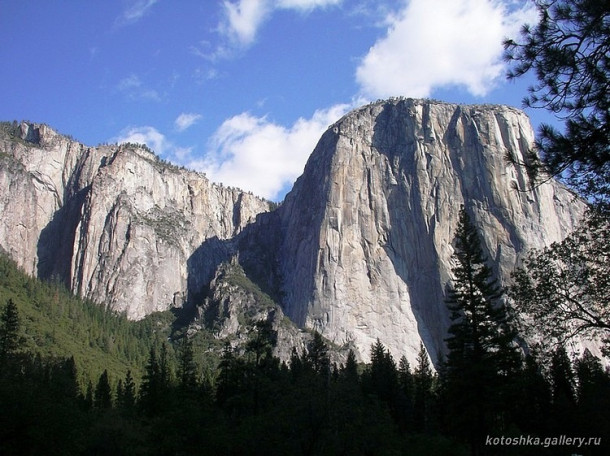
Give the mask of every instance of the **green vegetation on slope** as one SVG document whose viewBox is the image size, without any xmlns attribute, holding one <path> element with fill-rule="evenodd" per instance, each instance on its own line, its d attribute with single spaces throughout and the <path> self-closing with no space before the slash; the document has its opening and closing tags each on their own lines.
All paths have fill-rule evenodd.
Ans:
<svg viewBox="0 0 610 456">
<path fill-rule="evenodd" d="M 170 336 L 174 315 L 170 312 L 157 313 L 137 322 L 130 321 L 125 317 L 94 303 L 74 296 L 60 284 L 45 282 L 30 277 L 18 269 L 15 262 L 0 254 L 0 303 L 5 303 L 10 299 L 16 304 L 20 315 L 22 351 L 38 354 L 45 358 L 63 358 L 74 356 L 78 371 L 82 373 L 81 384 L 86 385 L 89 380 L 97 378 L 104 369 L 108 370 L 110 377 L 116 379 L 124 377 L 129 368 L 138 379 L 145 365 L 151 346 L 159 345 Z"/>
</svg>

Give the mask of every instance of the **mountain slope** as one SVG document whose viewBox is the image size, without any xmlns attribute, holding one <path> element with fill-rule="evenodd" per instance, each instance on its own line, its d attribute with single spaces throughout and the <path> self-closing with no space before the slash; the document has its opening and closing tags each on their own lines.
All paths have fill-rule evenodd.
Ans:
<svg viewBox="0 0 610 456">
<path fill-rule="evenodd" d="M 558 183 L 550 181 L 531 190 L 526 171 L 507 162 L 507 154 L 517 162 L 525 161 L 534 138 L 528 118 L 519 110 L 503 106 L 462 106 L 426 100 L 394 99 L 370 104 L 350 113 L 329 128 L 321 138 L 301 175 L 279 209 L 269 213 L 270 203 L 238 190 L 212 184 L 203 175 L 164 163 L 144 147 L 135 145 L 88 147 L 60 135 L 43 125 L 4 124 L 0 131 L 0 246 L 30 274 L 62 280 L 74 293 L 126 313 L 132 320 L 169 307 L 202 306 L 199 316 L 218 313 L 225 319 L 221 326 L 235 331 L 230 308 L 243 308 L 260 317 L 280 322 L 284 313 L 301 328 L 316 329 L 338 346 L 354 347 L 364 360 L 378 337 L 398 359 L 404 353 L 413 364 L 422 340 L 433 358 L 443 351 L 449 319 L 443 291 L 451 275 L 452 245 L 461 204 L 465 206 L 480 229 L 487 253 L 504 284 L 524 251 L 560 240 L 571 231 L 584 211 L 584 204 Z M 238 264 L 250 289 L 234 300 L 216 293 L 220 290 L 231 290 L 235 284 L 223 285 L 227 264 Z M 268 298 L 281 305 L 283 313 L 268 304 Z M 294 341 L 301 336 L 291 332 L 285 338 Z"/>
<path fill-rule="evenodd" d="M 444 299 L 444 287 L 451 274 L 452 245 L 461 204 L 469 210 L 482 233 L 486 250 L 501 279 L 506 282 L 518 259 L 529 248 L 540 247 L 564 237 L 580 218 L 584 205 L 567 190 L 555 182 L 548 182 L 529 192 L 529 179 L 524 169 L 509 164 L 505 158 L 509 154 L 519 162 L 524 162 L 535 138 L 528 119 L 520 110 L 501 106 L 463 106 L 423 100 L 395 99 L 371 104 L 346 115 L 323 135 L 296 184 L 280 209 L 283 241 L 279 251 L 286 314 L 300 325 L 314 328 L 336 343 L 352 342 L 364 357 L 377 337 L 397 356 L 406 355 L 414 363 L 421 337 L 432 357 L 443 351 L 449 319 Z"/>
<path fill-rule="evenodd" d="M 23 123 L 19 125 L 4 124 L 0 132 L 0 189 L 0 245 L 27 273 L 44 278 L 57 277 L 80 296 L 109 305 L 112 309 L 126 313 L 131 319 L 139 319 L 152 312 L 183 305 L 199 294 L 211 279 L 217 266 L 228 257 L 232 239 L 259 213 L 269 210 L 269 203 L 239 190 L 215 185 L 202 175 L 164 163 L 143 146 L 131 145 L 89 147 L 58 134 L 46 126 Z"/>
</svg>

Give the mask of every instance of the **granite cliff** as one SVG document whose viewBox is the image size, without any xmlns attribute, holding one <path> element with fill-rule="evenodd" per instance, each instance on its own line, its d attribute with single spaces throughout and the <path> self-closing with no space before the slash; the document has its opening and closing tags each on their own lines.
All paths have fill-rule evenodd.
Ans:
<svg viewBox="0 0 610 456">
<path fill-rule="evenodd" d="M 5 126 L 0 137 L 0 245 L 30 274 L 63 280 L 74 292 L 106 304 L 136 319 L 154 311 L 188 305 L 198 307 L 201 320 L 211 319 L 219 336 L 239 332 L 238 310 L 259 318 L 271 318 L 277 326 L 285 314 L 300 327 L 315 329 L 339 346 L 355 347 L 364 360 L 377 337 L 398 357 L 404 354 L 413 362 L 422 339 L 433 358 L 441 350 L 449 321 L 444 299 L 444 286 L 450 278 L 452 246 L 460 205 L 465 205 L 482 231 L 485 247 L 504 283 L 523 252 L 563 238 L 576 224 L 585 206 L 558 183 L 551 181 L 531 190 L 526 172 L 505 160 L 508 155 L 523 162 L 534 140 L 528 118 L 519 110 L 502 106 L 462 106 L 424 100 L 396 99 L 369 104 L 346 115 L 324 133 L 301 175 L 279 209 L 270 212 L 269 203 L 250 194 L 211 183 L 203 175 L 164 163 L 143 147 L 132 145 L 87 147 L 40 125 L 25 124 Z M 284 339 L 293 343 L 301 336 L 287 329 Z M 234 279 L 237 270 L 243 279 Z"/>
<path fill-rule="evenodd" d="M 519 110 L 503 106 L 463 106 L 423 100 L 393 99 L 372 104 L 351 112 L 328 129 L 312 154 L 302 175 L 280 209 L 282 244 L 279 250 L 285 313 L 299 325 L 314 328 L 338 344 L 351 343 L 365 356 L 377 337 L 397 356 L 406 354 L 410 362 L 414 362 L 421 338 L 433 360 L 443 349 L 449 320 L 444 297 L 445 286 L 451 275 L 453 244 L 460 207 L 465 206 L 480 229 L 486 250 L 504 284 L 523 252 L 563 238 L 579 220 L 584 206 L 573 194 L 553 180 L 530 191 L 529 177 L 523 168 L 509 164 L 508 155 L 518 162 L 524 162 L 535 137 L 527 116 Z"/>
<path fill-rule="evenodd" d="M 269 210 L 269 203 L 250 194 L 213 184 L 201 174 L 178 168 L 162 162 L 146 148 L 135 145 L 88 147 L 56 133 L 46 125 L 23 124 L 4 131 L 0 143 L 1 161 L 0 245 L 27 273 L 44 278 L 58 278 L 77 294 L 108 305 L 136 320 L 152 312 L 183 305 L 201 292 L 213 277 L 217 266 L 227 258 L 231 240 L 260 213 Z"/>
</svg>

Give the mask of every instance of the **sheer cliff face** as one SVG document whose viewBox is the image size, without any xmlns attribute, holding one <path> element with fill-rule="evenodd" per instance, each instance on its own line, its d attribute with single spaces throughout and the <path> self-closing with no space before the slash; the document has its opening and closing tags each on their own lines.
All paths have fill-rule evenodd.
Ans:
<svg viewBox="0 0 610 456">
<path fill-rule="evenodd" d="M 268 203 L 243 192 L 213 185 L 202 175 L 162 164 L 153 154 L 136 146 L 105 146 L 90 148 L 57 134 L 47 127 L 22 124 L 16 135 L 0 137 L 0 185 L 2 189 L 0 205 L 0 244 L 28 273 L 45 278 L 58 277 L 78 294 L 109 305 L 137 320 L 152 312 L 183 304 L 189 293 L 198 293 L 211 279 L 218 264 L 226 258 L 231 248 L 231 240 L 260 213 L 268 210 Z"/>
<path fill-rule="evenodd" d="M 375 103 L 352 112 L 328 129 L 312 154 L 303 173 L 276 213 L 265 214 L 269 204 L 251 195 L 214 185 L 200 174 L 163 164 L 146 150 L 133 146 L 105 146 L 90 148 L 59 135 L 44 126 L 26 125 L 0 131 L 0 248 L 8 252 L 27 272 L 44 278 L 59 277 L 77 294 L 105 303 L 135 319 L 174 306 L 203 301 L 203 293 L 223 262 L 234 258 L 261 289 L 281 297 L 284 313 L 300 326 L 314 328 L 338 344 L 349 342 L 367 360 L 371 345 L 378 337 L 397 358 L 405 354 L 413 363 L 422 339 L 433 359 L 443 349 L 449 320 L 443 293 L 451 273 L 453 244 L 460 206 L 466 206 L 480 229 L 487 252 L 502 280 L 506 281 L 519 257 L 529 248 L 542 246 L 563 238 L 581 217 L 584 205 L 561 186 L 551 181 L 531 191 L 525 170 L 508 164 L 507 155 L 522 163 L 534 137 L 527 117 L 516 109 L 493 106 L 460 106 L 434 102 L 402 99 Z"/>
<path fill-rule="evenodd" d="M 553 181 L 529 192 L 529 179 L 523 169 L 510 165 L 506 159 L 508 154 L 522 163 L 534 139 L 528 118 L 522 112 L 507 107 L 487 106 L 460 106 L 433 102 L 400 99 L 369 105 L 345 116 L 324 134 L 297 182 L 281 208 L 283 243 L 280 252 L 286 314 L 299 324 L 314 328 L 339 344 L 351 340 L 366 359 L 372 343 L 378 338 L 397 356 L 405 355 L 413 362 L 422 339 L 433 359 L 443 349 L 449 320 L 444 297 L 444 287 L 450 277 L 454 237 L 461 204 L 469 209 L 481 231 L 485 247 L 501 278 L 506 280 L 521 254 L 529 248 L 542 246 L 562 238 L 571 230 L 582 214 L 583 205 L 569 192 Z"/>
</svg>

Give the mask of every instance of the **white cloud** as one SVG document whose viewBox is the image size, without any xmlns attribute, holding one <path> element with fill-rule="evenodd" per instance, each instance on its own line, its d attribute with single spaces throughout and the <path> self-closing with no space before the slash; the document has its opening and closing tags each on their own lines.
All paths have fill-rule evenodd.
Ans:
<svg viewBox="0 0 610 456">
<path fill-rule="evenodd" d="M 117 88 L 121 91 L 126 91 L 138 88 L 141 86 L 141 81 L 137 75 L 131 73 L 131 75 L 123 79 L 117 84 Z"/>
<path fill-rule="evenodd" d="M 234 1 L 224 0 L 222 5 L 224 17 L 219 27 L 219 32 L 230 40 L 230 45 L 244 48 L 249 46 L 255 41 L 258 30 L 262 25 L 272 14 L 276 10 L 282 9 L 289 10 L 296 10 L 302 12 L 309 12 L 318 8 L 323 8 L 340 4 L 343 0 L 240 0 Z M 230 50 L 222 45 L 213 55 L 214 57 L 230 55 Z"/>
<path fill-rule="evenodd" d="M 271 3 L 267 0 L 240 0 L 236 3 L 224 0 L 223 5 L 225 16 L 225 21 L 220 25 L 220 31 L 234 43 L 243 46 L 249 46 L 254 40 L 258 29 L 270 13 L 271 9 Z"/>
<path fill-rule="evenodd" d="M 144 144 L 160 156 L 166 153 L 172 147 L 164 135 L 155 128 L 151 126 L 143 126 L 139 127 L 128 127 L 121 132 L 118 137 L 112 139 L 110 142 L 119 144 L 126 143 L 131 143 Z"/>
<path fill-rule="evenodd" d="M 115 24 L 118 25 L 126 25 L 137 22 L 139 20 L 149 11 L 152 6 L 158 2 L 158 0 L 135 0 L 137 1 L 132 1 L 130 6 L 122 12 L 122 14 L 116 19 Z"/>
<path fill-rule="evenodd" d="M 317 8 L 321 8 L 338 5 L 343 1 L 341 0 L 277 0 L 276 4 L 278 8 L 287 9 L 294 9 L 304 11 L 310 11 Z"/>
<path fill-rule="evenodd" d="M 132 73 L 131 75 L 119 81 L 116 87 L 117 91 L 124 93 L 129 99 L 134 100 L 138 99 L 152 101 L 161 101 L 161 97 L 156 90 L 147 88 L 143 86 L 142 82 L 138 76 Z"/>
<path fill-rule="evenodd" d="M 176 129 L 180 132 L 184 131 L 190 127 L 203 117 L 199 114 L 193 113 L 181 113 L 176 119 L 174 123 Z"/>
<path fill-rule="evenodd" d="M 175 158 L 179 163 L 183 163 L 190 160 L 191 158 L 192 153 L 193 149 L 192 147 L 175 147 L 173 150 L 173 155 Z"/>
<path fill-rule="evenodd" d="M 301 173 L 308 158 L 324 130 L 345 113 L 351 107 L 347 105 L 337 105 L 327 109 L 316 111 L 311 119 L 300 118 L 289 128 L 270 122 L 264 117 L 255 117 L 248 113 L 243 113 L 228 119 L 218 128 L 209 143 L 208 152 L 204 158 L 188 162 L 188 167 L 205 172 L 212 180 L 240 188 L 270 199 L 276 199 L 284 187 L 291 184 Z"/>
<path fill-rule="evenodd" d="M 361 62 L 355 74 L 363 95 L 373 98 L 401 95 L 416 97 L 427 97 L 435 87 L 451 86 L 465 86 L 473 95 L 480 96 L 486 94 L 503 71 L 502 55 L 503 51 L 502 42 L 506 36 L 514 36 L 523 22 L 537 20 L 531 3 L 494 0 L 411 0 L 400 14 L 387 17 L 388 29 L 386 36 L 375 43 Z"/>
</svg>

